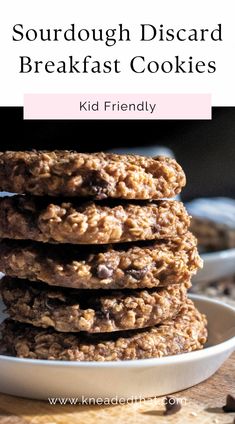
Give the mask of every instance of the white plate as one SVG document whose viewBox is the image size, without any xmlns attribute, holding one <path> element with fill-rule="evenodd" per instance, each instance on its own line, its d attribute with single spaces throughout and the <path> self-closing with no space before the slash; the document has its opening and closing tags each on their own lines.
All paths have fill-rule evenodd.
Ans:
<svg viewBox="0 0 235 424">
<path fill-rule="evenodd" d="M 80 398 L 85 397 L 125 399 L 136 397 L 150 397 L 164 395 L 185 389 L 198 383 L 210 377 L 221 365 L 225 361 L 235 348 L 235 309 L 224 304 L 201 296 L 191 296 L 199 310 L 207 315 L 209 324 L 209 340 L 206 348 L 200 351 L 162 358 L 116 362 L 80 362 L 31 360 L 0 356 L 0 391 L 13 395 L 37 399 L 46 399 L 50 397 L 73 397 Z"/>
<path fill-rule="evenodd" d="M 217 281 L 222 278 L 235 274 L 235 248 L 231 249 L 209 253 L 205 253 L 200 255 L 203 260 L 203 268 L 197 272 L 197 274 L 193 278 L 193 283 L 206 284 L 213 281 Z"/>
</svg>

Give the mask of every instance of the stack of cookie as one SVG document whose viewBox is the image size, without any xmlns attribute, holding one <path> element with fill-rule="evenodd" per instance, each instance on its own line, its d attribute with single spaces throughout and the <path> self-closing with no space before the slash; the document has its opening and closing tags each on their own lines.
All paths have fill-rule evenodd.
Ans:
<svg viewBox="0 0 235 424">
<path fill-rule="evenodd" d="M 191 277 L 201 264 L 197 249 L 196 239 L 188 230 L 190 219 L 182 203 L 174 200 L 163 200 L 176 196 L 185 184 L 185 176 L 180 166 L 172 159 L 163 157 L 151 158 L 136 156 L 125 156 L 101 153 L 91 154 L 64 151 L 44 152 L 6 152 L 0 154 L 0 188 L 18 195 L 0 198 L 0 270 L 7 275 L 1 281 L 0 289 L 9 317 L 2 325 L 1 352 L 27 358 L 97 361 L 121 360 L 156 357 L 190 351 L 202 348 L 206 340 L 206 320 L 187 297 Z"/>
</svg>

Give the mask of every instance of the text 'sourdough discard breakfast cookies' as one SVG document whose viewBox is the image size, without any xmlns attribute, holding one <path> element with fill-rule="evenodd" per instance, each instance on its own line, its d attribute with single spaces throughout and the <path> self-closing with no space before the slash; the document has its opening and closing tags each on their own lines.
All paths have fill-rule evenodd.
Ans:
<svg viewBox="0 0 235 424">
<path fill-rule="evenodd" d="M 93 333 L 108 332 L 149 327 L 163 322 L 176 316 L 185 302 L 187 290 L 190 286 L 189 282 L 182 285 L 174 285 L 163 288 L 147 290 L 101 291 L 92 291 L 68 289 L 50 288 L 41 283 L 31 283 L 25 280 L 12 279 L 6 276 L 0 283 L 0 291 L 6 307 L 6 311 L 12 319 L 40 327 L 54 327 L 57 331 L 68 332 L 86 331 Z"/>
<path fill-rule="evenodd" d="M 26 152 L 10 152 L 0 153 L 0 189 L 11 192 L 37 195 L 64 196 L 93 196 L 98 199 L 104 198 L 139 199 L 160 199 L 173 197 L 180 192 L 185 183 L 185 176 L 183 170 L 174 159 L 163 157 L 154 158 L 132 155 L 121 155 L 102 153 L 89 154 L 66 151 L 56 151 L 52 152 L 42 151 L 31 151 Z"/>
<path fill-rule="evenodd" d="M 0 242 L 0 270 L 9 276 L 44 282 L 50 285 L 82 289 L 114 289 L 127 288 L 131 289 L 160 287 L 172 284 L 181 284 L 195 274 L 202 263 L 197 251 L 197 242 L 195 237 L 189 232 L 180 238 L 173 240 L 162 240 L 150 242 L 136 242 L 136 244 L 122 244 L 95 246 L 55 245 L 26 241 L 4 240 Z"/>
<path fill-rule="evenodd" d="M 175 319 L 167 321 L 163 324 L 158 326 L 143 330 L 137 330 L 121 332 L 96 334 L 90 335 L 86 333 L 77 334 L 71 333 L 63 333 L 50 329 L 39 329 L 30 325 L 24 324 L 19 324 L 9 320 L 2 324 L 2 339 L 0 342 L 0 353 L 24 358 L 58 360 L 93 361 L 112 361 L 142 359 L 160 357 L 188 352 L 203 348 L 207 338 L 206 317 L 200 313 L 189 299 Z"/>
<path fill-rule="evenodd" d="M 186 233 L 190 224 L 190 219 L 182 203 L 177 201 L 159 201 L 155 203 L 125 203 L 119 204 L 98 202 L 69 202 L 61 200 L 51 202 L 48 198 L 44 199 L 21 196 L 13 196 L 0 199 L 0 238 L 21 239 L 29 239 L 35 241 L 80 244 L 103 244 L 142 240 L 163 239 L 172 239 L 180 237 Z"/>
</svg>

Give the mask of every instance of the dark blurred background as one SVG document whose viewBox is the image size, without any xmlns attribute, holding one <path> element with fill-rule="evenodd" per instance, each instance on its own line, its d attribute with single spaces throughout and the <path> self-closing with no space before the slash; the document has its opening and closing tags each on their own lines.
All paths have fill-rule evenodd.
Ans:
<svg viewBox="0 0 235 424">
<path fill-rule="evenodd" d="M 1 115 L 1 150 L 49 149 L 71 149 L 85 152 L 98 151 L 118 147 L 157 145 L 163 145 L 172 149 L 177 159 L 184 169 L 187 176 L 187 185 L 182 194 L 183 200 L 189 200 L 196 197 L 215 196 L 227 196 L 235 198 L 235 108 L 223 107 L 213 108 L 213 117 L 212 121 L 188 120 L 156 121 L 150 120 L 117 120 L 113 121 L 99 120 L 86 121 L 76 120 L 23 120 L 23 108 L 4 107 L 0 109 Z"/>
</svg>

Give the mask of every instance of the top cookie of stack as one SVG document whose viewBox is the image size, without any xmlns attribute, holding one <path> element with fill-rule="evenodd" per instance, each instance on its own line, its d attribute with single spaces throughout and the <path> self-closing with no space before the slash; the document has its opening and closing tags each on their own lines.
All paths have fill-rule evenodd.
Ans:
<svg viewBox="0 0 235 424">
<path fill-rule="evenodd" d="M 21 194 L 32 194 L 38 196 L 74 196 L 83 197 L 92 196 L 96 199 L 112 198 L 148 200 L 152 199 L 156 200 L 173 197 L 180 192 L 186 181 L 183 170 L 174 159 L 163 157 L 152 158 L 134 155 L 121 155 L 101 153 L 88 154 L 68 151 L 31 151 L 29 152 L 10 152 L 0 153 L 0 189 Z"/>
</svg>

